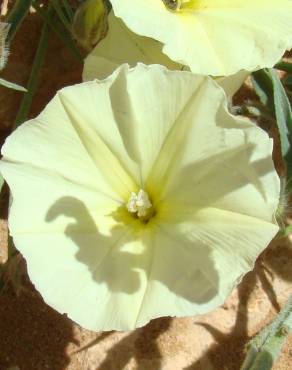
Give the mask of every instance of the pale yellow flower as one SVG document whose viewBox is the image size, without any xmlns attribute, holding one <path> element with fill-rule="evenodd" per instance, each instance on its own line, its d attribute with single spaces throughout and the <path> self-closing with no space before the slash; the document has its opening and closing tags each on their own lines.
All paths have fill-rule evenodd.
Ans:
<svg viewBox="0 0 292 370">
<path fill-rule="evenodd" d="M 140 35 L 151 37 L 165 44 L 163 50 L 170 58 L 179 63 L 187 65 L 196 73 L 217 76 L 230 75 L 244 69 L 250 71 L 266 67 L 272 67 L 281 57 L 285 50 L 292 48 L 292 0 L 190 0 L 177 1 L 169 0 L 111 0 L 112 5 L 116 16 L 121 17 L 130 29 Z M 181 8 L 173 11 L 170 3 L 181 3 Z"/>
<path fill-rule="evenodd" d="M 108 32 L 105 38 L 98 43 L 98 44 L 87 57 L 85 61 L 83 73 L 83 80 L 86 81 L 97 78 L 102 79 L 108 76 L 117 68 L 122 64 L 127 63 L 131 66 L 135 66 L 139 62 L 146 64 L 161 64 L 172 70 L 182 70 L 186 67 L 182 65 L 174 62 L 165 55 L 162 51 L 163 45 L 159 42 L 150 38 L 137 35 L 128 29 L 124 22 L 115 16 L 113 12 L 110 12 L 108 19 Z"/>
<path fill-rule="evenodd" d="M 13 200 L 9 216 L 10 231 L 16 245 L 26 259 L 30 278 L 48 304 L 86 328 L 94 330 L 127 330 L 144 325 L 151 319 L 162 316 L 184 316 L 204 313 L 223 303 L 227 295 L 244 274 L 252 268 L 256 258 L 278 231 L 274 216 L 279 200 L 279 180 L 272 162 L 272 142 L 266 133 L 245 119 L 233 116 L 227 111 L 225 94 L 212 79 L 187 72 L 170 71 L 161 66 L 147 66 L 141 64 L 132 69 L 123 65 L 104 81 L 92 81 L 61 89 L 38 117 L 24 124 L 9 137 L 4 145 L 0 170 L 10 186 Z"/>
<path fill-rule="evenodd" d="M 153 39 L 135 34 L 126 27 L 122 20 L 118 18 L 111 12 L 108 18 L 109 29 L 107 35 L 89 54 L 85 60 L 83 72 L 83 81 L 88 81 L 94 79 L 102 79 L 108 76 L 123 63 L 128 63 L 132 68 L 140 62 L 147 64 L 159 64 L 165 66 L 169 69 L 174 70 L 190 70 L 185 66 L 174 62 L 165 55 L 162 51 L 163 44 Z M 229 97 L 233 96 L 243 83 L 249 74 L 247 71 L 241 71 L 234 75 L 216 79 L 216 81 L 224 90 Z"/>
</svg>

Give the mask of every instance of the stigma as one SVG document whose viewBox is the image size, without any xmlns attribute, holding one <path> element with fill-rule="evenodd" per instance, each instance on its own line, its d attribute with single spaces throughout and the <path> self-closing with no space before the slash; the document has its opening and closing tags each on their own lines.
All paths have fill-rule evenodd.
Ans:
<svg viewBox="0 0 292 370">
<path fill-rule="evenodd" d="M 137 194 L 135 192 L 131 192 L 130 197 L 127 204 L 127 210 L 131 213 L 136 214 L 139 218 L 143 219 L 148 218 L 148 217 L 152 212 L 151 213 L 152 207 L 152 203 L 150 202 L 148 194 L 142 189 L 141 188 Z"/>
</svg>

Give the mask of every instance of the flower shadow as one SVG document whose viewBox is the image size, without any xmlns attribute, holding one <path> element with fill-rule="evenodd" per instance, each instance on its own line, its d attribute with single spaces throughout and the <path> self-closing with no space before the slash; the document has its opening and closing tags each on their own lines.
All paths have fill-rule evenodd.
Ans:
<svg viewBox="0 0 292 370">
<path fill-rule="evenodd" d="M 251 159 L 256 146 L 252 144 L 245 144 L 245 145 L 219 153 L 186 166 L 177 173 L 169 192 L 166 196 L 168 198 L 176 198 L 179 193 L 178 200 L 181 198 L 186 199 L 189 205 L 194 206 L 198 209 L 214 205 L 224 197 L 250 184 L 260 193 L 264 202 L 267 202 L 266 195 L 261 183 L 260 178 L 268 174 L 271 170 L 271 165 L 267 158 L 263 158 L 256 160 Z M 190 194 L 197 194 L 195 197 Z"/>
<path fill-rule="evenodd" d="M 119 250 L 117 258 L 112 259 L 110 263 L 98 263 L 97 258 L 102 257 L 103 262 L 108 258 L 110 253 L 123 235 L 123 229 L 119 226 L 112 229 L 110 236 L 106 236 L 99 232 L 97 225 L 87 209 L 84 203 L 76 198 L 67 196 L 60 199 L 47 211 L 46 222 L 52 222 L 57 218 L 62 215 L 69 218 L 65 233 L 73 242 L 78 247 L 78 251 L 75 256 L 77 260 L 86 265 L 92 274 L 92 277 L 100 282 L 106 282 L 111 291 L 122 291 L 130 294 L 138 290 L 140 285 L 139 276 L 135 268 L 137 267 L 132 258 L 131 253 Z M 131 236 L 128 234 L 123 240 L 127 242 L 131 241 Z M 98 276 L 97 274 L 97 265 L 100 269 Z M 110 279 L 106 278 L 110 275 Z"/>
<path fill-rule="evenodd" d="M 159 337 L 169 330 L 172 320 L 170 317 L 166 317 L 153 320 L 143 327 L 135 330 L 114 345 L 108 352 L 105 358 L 102 362 L 95 370 L 124 370 L 128 364 L 133 358 L 137 363 L 139 370 L 160 370 L 162 366 L 162 356 L 158 343 Z"/>
<path fill-rule="evenodd" d="M 78 341 L 75 337 L 72 322 L 68 320 L 66 316 L 59 314 L 49 306 L 45 304 L 38 292 L 36 291 L 26 275 L 21 282 L 23 288 L 17 295 L 12 283 L 7 285 L 0 295 L 0 329 L 1 333 L 0 340 L 0 369 L 5 370 L 11 367 L 18 365 L 21 370 L 43 369 L 58 370 L 64 370 L 70 365 L 70 358 L 67 351 L 68 346 L 79 345 Z M 21 259 L 19 268 L 25 269 L 25 261 Z"/>
<path fill-rule="evenodd" d="M 112 344 L 106 352 L 106 355 L 102 361 L 95 370 L 121 370 L 125 369 L 131 360 L 135 360 L 140 370 L 160 370 L 163 357 L 160 348 L 161 336 L 170 329 L 172 321 L 172 317 L 165 317 L 153 320 L 143 327 L 135 329 L 117 341 L 112 339 L 115 337 L 115 331 L 103 332 L 98 335 L 99 336 L 89 343 L 75 351 L 74 354 L 89 350 L 92 351 L 90 355 L 94 357 L 96 352 L 98 353 L 98 357 L 97 361 L 99 362 L 100 351 L 99 347 L 104 345 L 105 340 Z"/>
<path fill-rule="evenodd" d="M 175 224 L 170 226 L 172 230 L 169 234 L 157 227 L 153 231 L 161 234 L 165 244 L 160 246 L 154 238 L 143 238 L 143 232 L 136 233 L 126 226 L 124 218 L 119 216 L 125 207 L 118 207 L 114 215 L 109 216 L 121 221 L 110 230 L 110 235 L 103 235 L 99 230 L 98 226 L 83 202 L 75 197 L 67 196 L 60 199 L 47 211 L 46 222 L 53 222 L 62 215 L 69 219 L 64 232 L 78 249 L 75 255 L 77 261 L 86 265 L 91 273 L 92 277 L 98 284 L 105 283 L 110 291 L 114 292 L 135 293 L 141 286 L 141 279 L 145 277 L 149 283 L 160 282 L 176 295 L 194 303 L 201 304 L 208 301 L 218 294 L 219 278 L 213 260 L 210 256 L 211 250 L 208 245 L 194 245 L 194 241 L 186 235 L 179 235 Z M 143 249 L 135 250 L 125 250 L 124 246 L 128 243 L 133 243 L 142 241 Z M 207 268 L 208 276 L 203 272 Z"/>
<path fill-rule="evenodd" d="M 253 272 L 249 272 L 243 279 L 238 288 L 239 305 L 237 311 L 236 320 L 231 332 L 228 334 L 223 333 L 211 325 L 203 322 L 198 324 L 207 330 L 214 338 L 215 342 L 200 359 L 188 367 L 184 368 L 184 370 L 201 370 L 203 361 L 211 361 L 212 365 L 217 369 L 221 368 L 232 369 L 239 369 L 244 359 L 246 352 L 246 344 L 249 338 L 248 331 L 248 303 L 252 292 L 256 283 L 256 276 Z"/>
<path fill-rule="evenodd" d="M 202 322 L 198 324 L 202 326 L 213 336 L 215 342 L 205 353 L 200 359 L 188 367 L 183 370 L 201 370 L 203 362 L 207 360 L 212 363 L 213 367 L 220 370 L 224 366 L 228 369 L 239 370 L 245 358 L 247 349 L 247 343 L 252 339 L 248 330 L 251 320 L 250 302 L 258 284 L 260 284 L 269 301 L 275 312 L 279 312 L 281 307 L 278 301 L 278 297 L 273 285 L 273 279 L 275 275 L 284 281 L 288 282 L 292 280 L 291 264 L 292 258 L 291 248 L 284 243 L 282 239 L 276 239 L 262 254 L 259 258 L 253 271 L 249 272 L 238 286 L 238 304 L 235 323 L 228 334 L 223 333 L 212 325 Z M 267 352 L 267 361 L 269 356 Z"/>
</svg>

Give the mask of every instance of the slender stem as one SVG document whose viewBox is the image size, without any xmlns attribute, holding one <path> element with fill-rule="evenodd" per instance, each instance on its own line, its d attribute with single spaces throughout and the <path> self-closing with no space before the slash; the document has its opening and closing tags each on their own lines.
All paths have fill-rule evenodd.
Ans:
<svg viewBox="0 0 292 370">
<path fill-rule="evenodd" d="M 59 25 L 55 22 L 53 21 L 52 17 L 48 17 L 46 12 L 35 2 L 37 1 L 33 1 L 32 5 L 39 14 L 48 24 L 51 28 L 60 38 L 68 48 L 71 52 L 74 57 L 81 63 L 83 63 L 83 59 L 73 40 L 72 41 L 71 33 L 70 33 L 65 29 L 60 29 Z"/>
<path fill-rule="evenodd" d="M 73 19 L 74 15 L 74 13 L 72 9 L 67 0 L 62 0 L 63 5 L 68 18 L 70 22 L 71 23 Z"/>
<path fill-rule="evenodd" d="M 23 96 L 18 113 L 17 114 L 15 122 L 14 129 L 20 125 L 21 123 L 25 121 L 29 112 L 31 106 L 32 100 L 35 94 L 37 87 L 39 74 L 44 61 L 45 56 L 48 44 L 49 34 L 49 27 L 47 22 L 44 22 L 42 29 L 41 34 L 38 45 L 30 75 L 27 87 L 28 92 Z M 51 16 L 52 10 L 51 6 L 49 6 L 46 12 L 49 17 Z"/>
<path fill-rule="evenodd" d="M 42 28 L 41 34 L 38 45 L 30 75 L 27 87 L 28 92 L 24 95 L 21 101 L 20 107 L 17 114 L 13 128 L 14 129 L 18 127 L 22 123 L 26 120 L 28 113 L 30 109 L 32 100 L 36 91 L 38 80 L 39 74 L 44 61 L 45 55 L 47 49 L 49 36 L 49 28 L 46 22 L 45 22 Z M 16 253 L 12 238 L 10 235 L 8 238 L 8 260 Z M 51 6 L 49 6 L 47 10 L 48 17 L 50 16 L 52 11 Z"/>
<path fill-rule="evenodd" d="M 292 297 L 291 295 L 286 304 L 270 325 L 267 326 L 250 342 L 245 360 L 240 370 L 271 370 L 275 361 L 276 361 L 286 340 L 288 335 L 292 330 Z"/>
<path fill-rule="evenodd" d="M 7 42 L 11 42 L 11 41 L 15 35 L 17 30 L 21 24 L 23 20 L 27 14 L 31 5 L 32 0 L 17 0 L 14 5 L 11 11 L 10 11 L 6 20 L 9 24 L 10 22 L 10 27 L 7 38 Z"/>
<path fill-rule="evenodd" d="M 50 0 L 53 7 L 54 7 L 55 11 L 58 15 L 63 24 L 68 31 L 71 32 L 71 25 L 70 21 L 69 21 L 64 13 L 61 5 L 60 4 L 59 0 Z"/>
</svg>

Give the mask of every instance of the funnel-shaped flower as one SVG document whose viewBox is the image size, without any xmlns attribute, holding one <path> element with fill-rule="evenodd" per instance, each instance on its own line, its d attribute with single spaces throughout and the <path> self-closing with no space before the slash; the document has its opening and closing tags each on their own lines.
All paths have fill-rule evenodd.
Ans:
<svg viewBox="0 0 292 370">
<path fill-rule="evenodd" d="M 11 188 L 13 199 L 9 219 L 10 230 L 16 245 L 26 258 L 30 277 L 48 304 L 60 312 L 64 312 L 85 328 L 96 330 L 127 330 L 143 325 L 153 318 L 167 315 L 184 316 L 204 313 L 221 304 L 242 275 L 252 268 L 256 258 L 274 236 L 278 229 L 273 218 L 279 199 L 279 181 L 271 159 L 272 143 L 267 134 L 247 120 L 230 115 L 227 110 L 225 94 L 210 78 L 197 76 L 189 72 L 172 72 L 160 66 L 139 65 L 132 69 L 124 65 L 103 81 L 93 81 L 62 89 L 37 118 L 22 125 L 5 142 L 0 169 Z"/>
<path fill-rule="evenodd" d="M 113 12 L 110 12 L 108 19 L 108 31 L 106 37 L 98 43 L 96 47 L 92 51 L 86 58 L 83 73 L 83 80 L 89 80 L 97 78 L 102 79 L 108 76 L 117 68 L 122 64 L 127 63 L 132 66 L 134 66 L 139 62 L 147 64 L 161 64 L 172 70 L 183 70 L 184 66 L 174 62 L 165 55 L 162 51 L 163 45 L 159 42 L 150 38 L 138 35 L 129 30 L 122 20 L 116 17 Z"/>
<path fill-rule="evenodd" d="M 165 55 L 162 51 L 162 44 L 156 40 L 138 35 L 129 30 L 120 18 L 117 18 L 112 11 L 108 18 L 108 22 L 109 28 L 106 37 L 98 43 L 98 44 L 86 58 L 83 71 L 83 80 L 88 81 L 94 79 L 102 79 L 110 75 L 120 64 L 127 63 L 132 67 L 136 66 L 139 62 L 147 64 L 159 64 L 165 66 L 169 69 L 174 70 L 189 70 L 189 68 L 174 62 Z M 216 81 L 223 88 L 227 95 L 231 97 L 240 87 L 247 77 L 249 73 L 245 71 L 240 71 L 235 75 L 217 78 Z"/>
<path fill-rule="evenodd" d="M 193 72 L 216 76 L 231 75 L 243 69 L 251 71 L 265 67 L 272 67 L 281 57 L 285 50 L 292 48 L 292 0 L 286 0 L 137 0 L 111 0 L 112 5 L 116 16 L 121 17 L 131 30 L 141 35 L 151 37 L 163 43 L 164 47 L 163 51 L 173 60 L 189 66 Z"/>
</svg>

